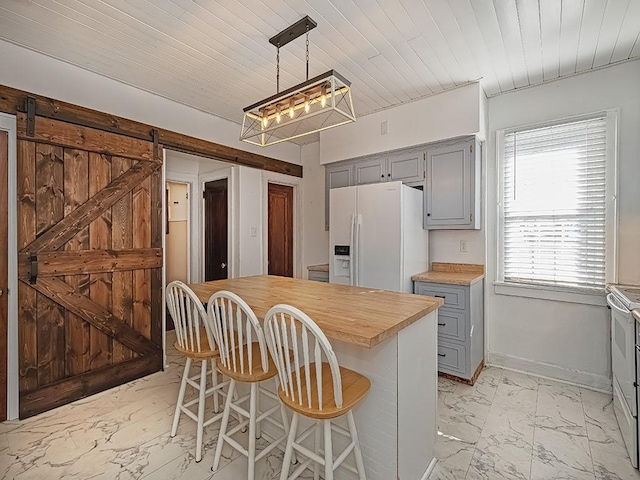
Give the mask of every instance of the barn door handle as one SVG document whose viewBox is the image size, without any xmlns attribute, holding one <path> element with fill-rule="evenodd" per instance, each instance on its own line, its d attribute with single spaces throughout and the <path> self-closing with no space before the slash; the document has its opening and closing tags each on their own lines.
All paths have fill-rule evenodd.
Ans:
<svg viewBox="0 0 640 480">
<path fill-rule="evenodd" d="M 37 256 L 38 255 L 34 254 L 30 256 L 30 263 L 29 280 L 30 284 L 34 284 L 37 282 L 38 272 L 38 265 Z"/>
</svg>

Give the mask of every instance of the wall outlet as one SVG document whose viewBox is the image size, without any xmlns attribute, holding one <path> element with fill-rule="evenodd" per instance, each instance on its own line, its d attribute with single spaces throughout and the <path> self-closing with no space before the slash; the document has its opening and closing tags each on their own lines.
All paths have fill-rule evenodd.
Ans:
<svg viewBox="0 0 640 480">
<path fill-rule="evenodd" d="M 258 228 L 254 226 L 255 227 L 250 227 L 249 237 L 257 237 L 258 233 Z"/>
<path fill-rule="evenodd" d="M 466 240 L 461 240 L 460 243 L 460 252 L 467 253 L 468 251 L 468 245 Z"/>
<path fill-rule="evenodd" d="M 388 121 L 385 121 L 381 122 L 381 135 L 385 135 L 388 134 Z"/>
</svg>

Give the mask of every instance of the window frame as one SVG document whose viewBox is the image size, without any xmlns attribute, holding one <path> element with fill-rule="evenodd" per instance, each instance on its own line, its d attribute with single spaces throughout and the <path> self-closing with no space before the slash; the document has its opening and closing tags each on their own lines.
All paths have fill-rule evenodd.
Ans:
<svg viewBox="0 0 640 480">
<path fill-rule="evenodd" d="M 606 306 L 605 288 L 595 290 L 553 285 L 541 285 L 522 282 L 504 281 L 504 213 L 503 209 L 505 136 L 512 133 L 532 129 L 574 122 L 604 115 L 606 120 L 606 137 L 607 141 L 606 156 L 605 193 L 606 197 L 605 230 L 605 284 L 615 283 L 617 279 L 617 252 L 618 210 L 617 206 L 618 184 L 618 160 L 619 142 L 618 133 L 619 109 L 606 109 L 587 114 L 565 117 L 560 119 L 496 130 L 496 154 L 497 192 L 496 206 L 497 218 L 496 280 L 493 285 L 496 294 L 585 304 Z"/>
</svg>

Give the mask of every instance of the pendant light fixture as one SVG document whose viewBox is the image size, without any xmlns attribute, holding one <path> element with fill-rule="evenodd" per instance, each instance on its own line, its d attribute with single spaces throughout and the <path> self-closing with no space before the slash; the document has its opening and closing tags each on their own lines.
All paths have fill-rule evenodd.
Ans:
<svg viewBox="0 0 640 480">
<path fill-rule="evenodd" d="M 316 22 L 307 16 L 268 40 L 277 48 L 277 62 L 276 79 L 277 93 L 272 96 L 245 108 L 240 140 L 260 146 L 266 146 L 297 139 L 310 134 L 355 121 L 355 114 L 351 97 L 350 82 L 333 69 L 325 73 L 309 79 L 309 31 L 317 26 Z M 284 91 L 280 92 L 280 48 L 302 35 L 306 35 L 306 81 Z"/>
</svg>

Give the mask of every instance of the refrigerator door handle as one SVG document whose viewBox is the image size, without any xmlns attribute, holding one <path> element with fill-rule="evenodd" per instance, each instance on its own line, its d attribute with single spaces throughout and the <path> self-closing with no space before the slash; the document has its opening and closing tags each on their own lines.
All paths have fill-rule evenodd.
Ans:
<svg viewBox="0 0 640 480">
<path fill-rule="evenodd" d="M 355 217 L 355 259 L 356 265 L 355 263 L 354 269 L 356 277 L 355 285 L 360 286 L 359 270 L 360 244 L 360 229 L 362 222 L 362 216 L 358 214 Z"/>
<path fill-rule="evenodd" d="M 350 220 L 350 231 L 349 244 L 350 248 L 349 253 L 350 253 L 349 266 L 349 285 L 352 286 L 354 285 L 354 276 L 355 254 L 354 236 L 355 234 L 355 216 L 356 215 L 352 214 Z"/>
</svg>

